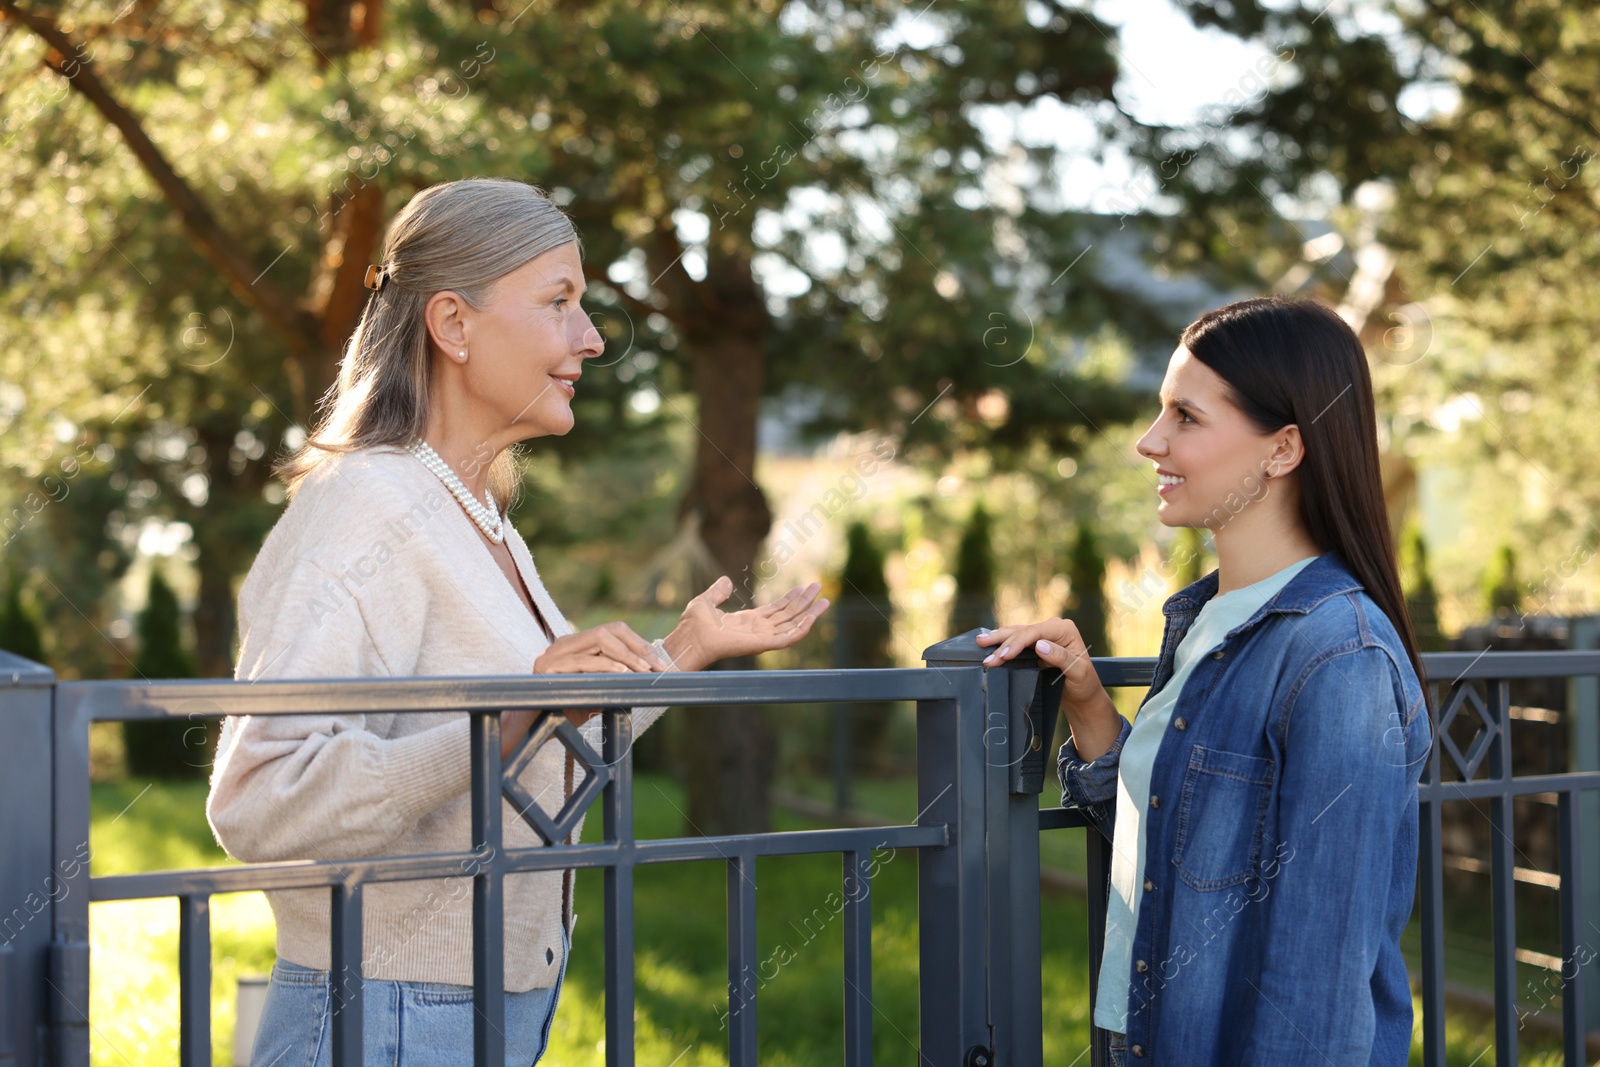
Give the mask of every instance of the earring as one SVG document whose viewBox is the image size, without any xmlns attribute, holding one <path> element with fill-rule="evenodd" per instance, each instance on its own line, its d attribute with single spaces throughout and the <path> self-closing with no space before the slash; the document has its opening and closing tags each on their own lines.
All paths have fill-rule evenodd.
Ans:
<svg viewBox="0 0 1600 1067">
<path fill-rule="evenodd" d="M 467 357 L 467 351 L 464 349 L 460 349 L 458 352 L 458 361 L 464 361 Z"/>
</svg>

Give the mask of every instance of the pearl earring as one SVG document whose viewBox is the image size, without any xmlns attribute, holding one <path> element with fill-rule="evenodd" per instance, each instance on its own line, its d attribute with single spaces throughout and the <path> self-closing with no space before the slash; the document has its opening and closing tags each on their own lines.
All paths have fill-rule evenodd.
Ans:
<svg viewBox="0 0 1600 1067">
<path fill-rule="evenodd" d="M 465 349 L 460 349 L 462 350 L 458 350 L 458 359 L 463 361 L 467 358 L 467 353 Z"/>
</svg>

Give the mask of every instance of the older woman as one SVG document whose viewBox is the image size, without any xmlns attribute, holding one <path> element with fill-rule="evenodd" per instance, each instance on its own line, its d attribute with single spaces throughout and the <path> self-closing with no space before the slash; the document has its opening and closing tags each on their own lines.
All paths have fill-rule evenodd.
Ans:
<svg viewBox="0 0 1600 1067">
<path fill-rule="evenodd" d="M 311 440 L 279 466 L 292 500 L 267 539 L 241 590 L 239 679 L 697 670 L 721 658 L 784 648 L 803 638 L 827 605 L 816 584 L 794 590 L 767 607 L 730 613 L 718 609 L 733 590 L 726 576 L 690 603 L 672 634 L 652 645 L 620 622 L 575 633 L 549 596 L 527 547 L 505 515 L 518 481 L 509 446 L 535 436 L 567 433 L 584 361 L 602 354 L 603 342 L 579 302 L 585 287 L 576 235 L 568 219 L 536 188 L 508 180 L 471 180 L 435 186 L 417 195 L 394 220 L 381 265 L 369 270 L 370 301 L 346 351 L 333 405 Z M 320 859 L 467 850 L 470 834 L 468 715 L 380 713 L 228 719 L 213 777 L 207 815 L 222 846 L 242 861 Z M 365 891 L 366 1054 L 369 1063 L 438 1065 L 471 1062 L 471 899 L 450 881 L 377 883 Z M 278 955 L 252 1062 L 282 1067 L 329 1062 L 329 900 L 324 890 L 271 891 Z M 570 914 L 570 871 L 511 875 L 505 882 L 506 1062 L 531 1065 L 546 1047 L 566 961 Z M 523 782 L 552 811 L 582 775 L 548 745 L 526 770 Z M 526 735 L 535 713 L 507 712 L 501 720 L 506 753 Z M 514 813 L 507 813 L 506 846 L 532 848 L 543 843 Z M 636 733 L 661 714 L 656 707 L 635 712 Z"/>
</svg>

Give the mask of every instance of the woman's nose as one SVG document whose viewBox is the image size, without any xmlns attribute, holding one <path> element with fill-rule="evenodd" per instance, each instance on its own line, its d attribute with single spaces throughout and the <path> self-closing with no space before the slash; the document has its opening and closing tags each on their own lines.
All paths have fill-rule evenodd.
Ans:
<svg viewBox="0 0 1600 1067">
<path fill-rule="evenodd" d="M 1166 444 L 1164 436 L 1158 433 L 1159 422 L 1151 426 L 1135 444 L 1136 451 L 1142 456 L 1148 459 L 1152 459 L 1165 454 L 1166 450 Z"/>
<path fill-rule="evenodd" d="M 585 358 L 593 358 L 603 354 L 605 347 L 605 339 L 589 316 L 585 314 L 578 345 L 578 352 Z"/>
</svg>

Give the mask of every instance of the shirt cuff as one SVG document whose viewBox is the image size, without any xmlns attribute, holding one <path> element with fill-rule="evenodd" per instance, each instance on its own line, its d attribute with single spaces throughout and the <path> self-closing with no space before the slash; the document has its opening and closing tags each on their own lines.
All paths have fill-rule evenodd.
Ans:
<svg viewBox="0 0 1600 1067">
<path fill-rule="evenodd" d="M 1058 760 L 1058 773 L 1063 790 L 1063 805 L 1081 807 L 1103 803 L 1115 797 L 1120 763 L 1120 754 L 1131 731 L 1131 724 L 1124 717 L 1118 737 L 1104 754 L 1092 761 L 1086 761 L 1081 758 L 1070 735 L 1060 748 Z"/>
</svg>

